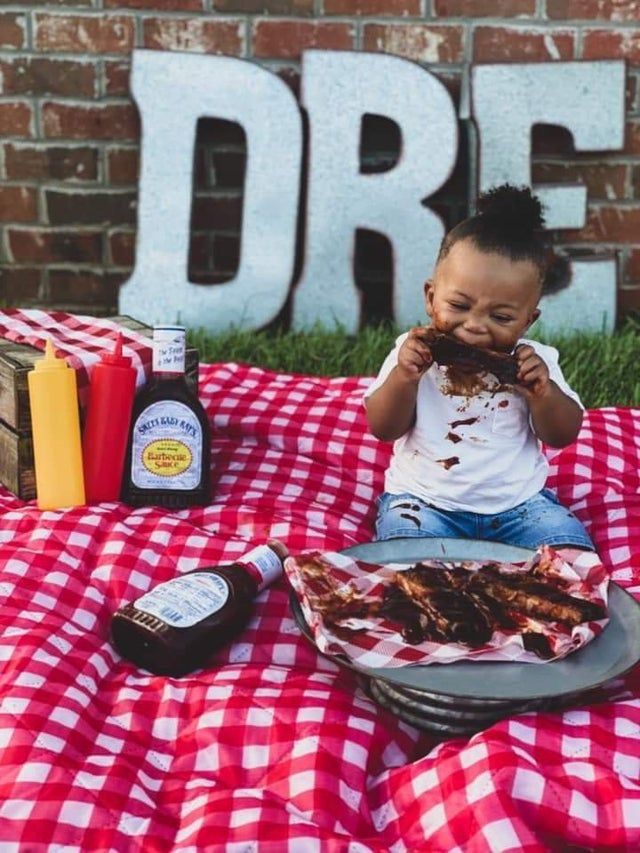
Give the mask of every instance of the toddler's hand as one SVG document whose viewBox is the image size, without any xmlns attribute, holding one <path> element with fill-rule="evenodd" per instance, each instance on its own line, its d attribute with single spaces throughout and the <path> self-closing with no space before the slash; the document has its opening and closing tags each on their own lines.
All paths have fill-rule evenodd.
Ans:
<svg viewBox="0 0 640 853">
<path fill-rule="evenodd" d="M 515 355 L 518 361 L 518 390 L 528 399 L 532 397 L 542 397 L 550 388 L 550 377 L 548 367 L 531 346 L 527 345 L 522 345 L 517 348 Z"/>
<path fill-rule="evenodd" d="M 410 330 L 406 339 L 399 350 L 397 369 L 403 377 L 417 382 L 433 363 L 433 358 L 430 349 L 424 341 L 425 327 L 415 327 Z"/>
</svg>

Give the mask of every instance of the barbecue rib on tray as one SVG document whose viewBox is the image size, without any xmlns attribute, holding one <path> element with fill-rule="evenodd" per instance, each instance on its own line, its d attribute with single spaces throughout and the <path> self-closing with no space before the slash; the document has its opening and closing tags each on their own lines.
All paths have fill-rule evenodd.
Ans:
<svg viewBox="0 0 640 853">
<path fill-rule="evenodd" d="M 424 341 L 428 346 L 435 362 L 440 365 L 458 367 L 468 372 L 487 372 L 493 374 L 503 385 L 512 385 L 516 383 L 518 370 L 518 363 L 515 356 L 491 350 L 483 349 L 466 344 L 450 335 L 436 331 L 433 327 L 426 327 Z"/>
<path fill-rule="evenodd" d="M 552 580 L 527 573 L 501 572 L 498 564 L 490 564 L 475 572 L 470 572 L 462 568 L 440 568 L 419 562 L 409 570 L 396 573 L 392 585 L 386 588 L 379 614 L 400 625 L 406 642 L 415 643 L 430 640 L 437 642 L 457 642 L 476 648 L 486 644 L 496 630 L 521 633 L 525 647 L 542 657 L 551 657 L 552 651 L 540 623 L 555 622 L 570 629 L 581 623 L 603 619 L 607 616 L 604 606 L 571 595 L 562 589 L 561 579 Z"/>
<path fill-rule="evenodd" d="M 544 659 L 555 656 L 550 636 L 559 629 L 565 632 L 582 623 L 604 619 L 608 616 L 604 606 L 569 593 L 567 580 L 545 569 L 542 560 L 525 571 L 490 563 L 473 570 L 463 566 L 438 561 L 417 563 L 408 569 L 394 572 L 377 598 L 362 597 L 353 588 L 339 584 L 333 577 L 325 560 L 319 555 L 300 560 L 298 564 L 306 582 L 312 608 L 337 635 L 342 634 L 350 620 L 374 617 L 392 623 L 408 644 L 415 645 L 427 641 L 438 643 L 455 643 L 476 649 L 488 643 L 496 631 L 521 635 L 525 649 Z"/>
</svg>

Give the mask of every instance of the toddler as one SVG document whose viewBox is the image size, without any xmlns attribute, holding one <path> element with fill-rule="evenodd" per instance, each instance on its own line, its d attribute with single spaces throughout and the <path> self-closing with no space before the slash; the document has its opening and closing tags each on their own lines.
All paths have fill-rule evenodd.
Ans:
<svg viewBox="0 0 640 853">
<path fill-rule="evenodd" d="M 421 326 L 400 336 L 364 397 L 370 431 L 381 440 L 394 441 L 393 456 L 385 478 L 385 491 L 378 500 L 376 538 L 419 537 L 456 537 L 492 540 L 528 548 L 544 544 L 590 549 L 594 547 L 581 522 L 544 486 L 549 468 L 540 443 L 561 449 L 577 438 L 584 410 L 579 398 L 563 378 L 556 349 L 521 337 L 540 314 L 537 306 L 550 272 L 542 236 L 544 221 L 539 200 L 527 189 L 504 185 L 490 191 L 479 198 L 477 214 L 456 225 L 443 239 L 432 279 L 425 284 L 425 306 L 433 327 L 475 347 L 515 354 L 519 374 L 515 386 L 502 385 L 490 372 L 477 374 L 435 364 Z"/>
</svg>

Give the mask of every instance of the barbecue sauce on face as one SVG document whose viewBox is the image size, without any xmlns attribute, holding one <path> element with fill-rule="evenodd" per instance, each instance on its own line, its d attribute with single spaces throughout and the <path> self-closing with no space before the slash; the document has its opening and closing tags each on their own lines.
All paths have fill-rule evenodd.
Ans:
<svg viewBox="0 0 640 853">
<path fill-rule="evenodd" d="M 112 618 L 111 629 L 113 644 L 122 656 L 154 674 L 178 677 L 204 666 L 213 653 L 234 639 L 246 626 L 252 615 L 254 598 L 263 589 L 281 576 L 284 560 L 288 555 L 285 545 L 272 539 L 267 545 L 255 547 L 234 564 L 196 569 L 155 587 L 136 600 L 120 608 Z"/>
</svg>

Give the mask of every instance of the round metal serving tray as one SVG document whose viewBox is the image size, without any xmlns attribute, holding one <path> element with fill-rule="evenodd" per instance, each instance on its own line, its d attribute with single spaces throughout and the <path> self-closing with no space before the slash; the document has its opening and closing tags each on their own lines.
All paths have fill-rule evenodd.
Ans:
<svg viewBox="0 0 640 853">
<path fill-rule="evenodd" d="M 543 706 L 542 700 L 556 700 L 589 691 L 627 672 L 640 660 L 640 603 L 613 582 L 609 584 L 609 622 L 601 634 L 583 648 L 561 660 L 543 663 L 460 661 L 452 663 L 394 668 L 365 668 L 338 656 L 329 656 L 335 661 L 368 677 L 377 688 L 377 699 L 383 694 L 388 703 L 394 702 L 413 712 L 417 709 L 406 703 L 416 701 L 425 708 L 447 706 L 472 715 L 475 707 L 478 721 L 492 705 L 498 718 L 513 708 L 538 699 L 538 708 Z M 356 559 L 379 564 L 398 563 L 412 564 L 423 559 L 523 562 L 531 557 L 531 551 L 502 544 L 480 540 L 436 539 L 411 538 L 368 543 L 351 547 L 341 552 Z M 308 640 L 315 642 L 293 593 L 291 603 L 296 621 Z"/>
</svg>

